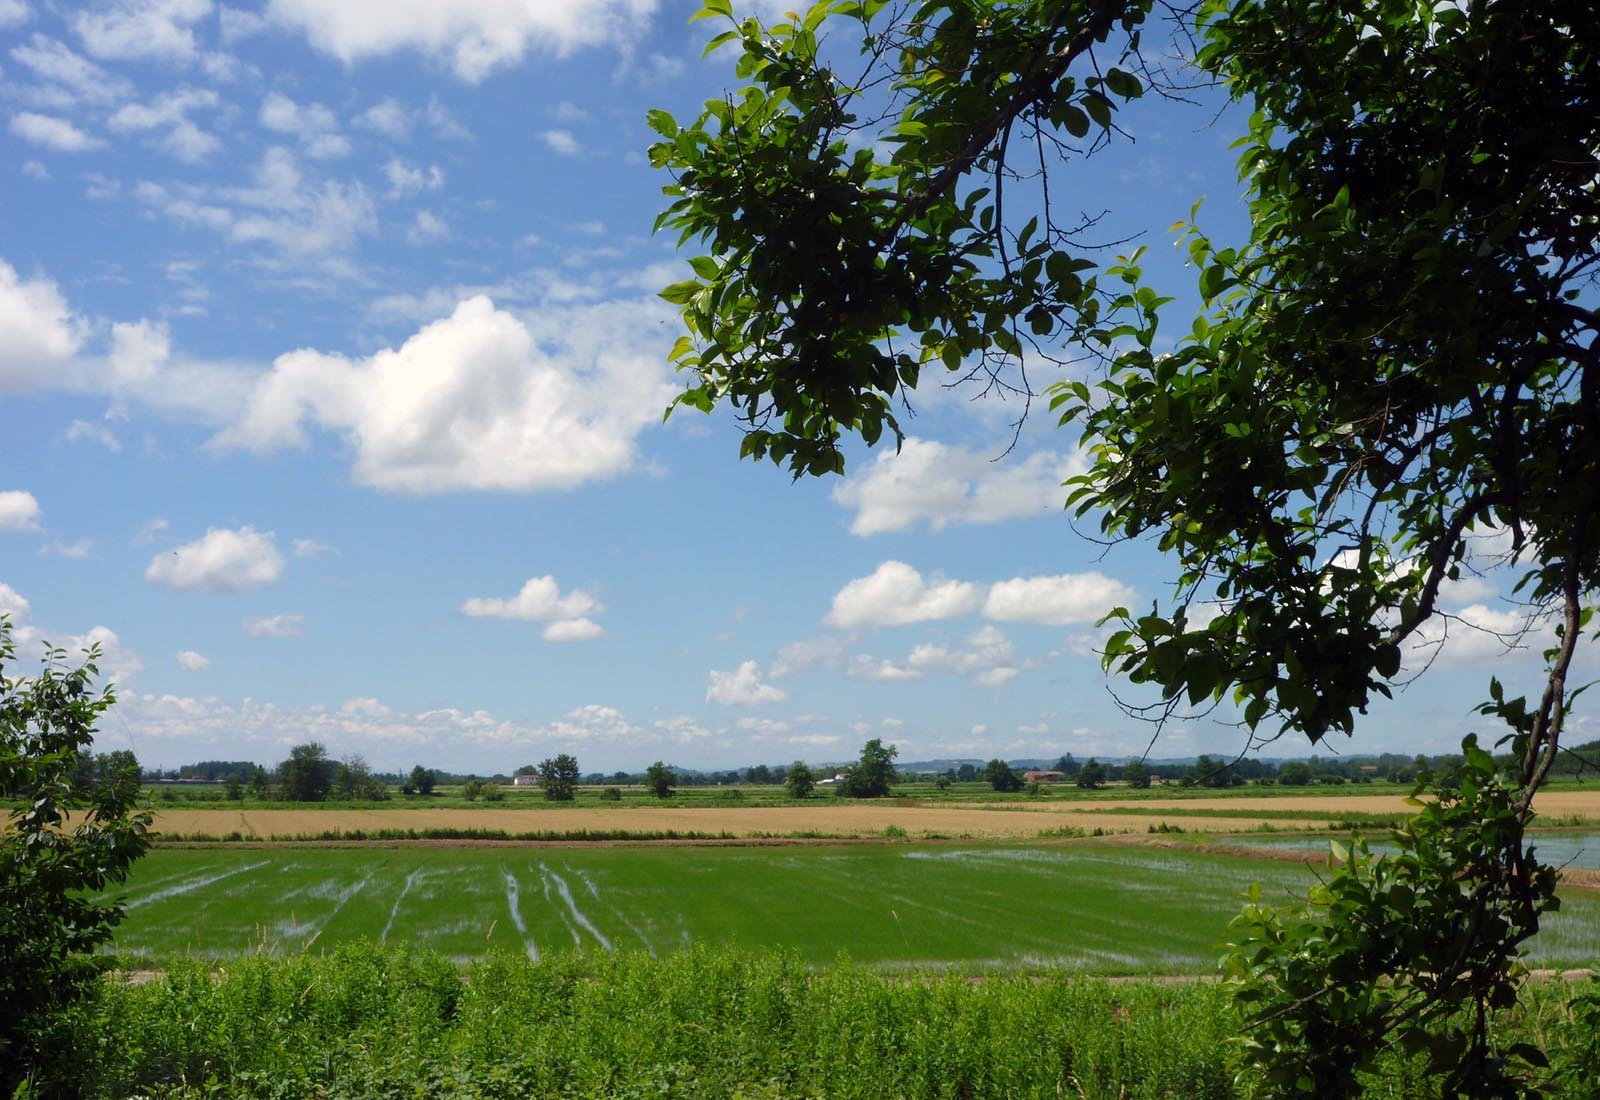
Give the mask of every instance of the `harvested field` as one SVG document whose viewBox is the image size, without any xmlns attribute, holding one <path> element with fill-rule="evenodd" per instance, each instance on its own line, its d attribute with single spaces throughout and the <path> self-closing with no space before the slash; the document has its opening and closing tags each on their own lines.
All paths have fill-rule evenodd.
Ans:
<svg viewBox="0 0 1600 1100">
<path fill-rule="evenodd" d="M 1409 809 L 1399 795 L 1319 795 L 1306 797 L 1119 799 L 1073 802 L 959 804 L 897 800 L 858 802 L 820 800 L 803 805 L 753 807 L 579 806 L 514 808 L 370 809 L 237 809 L 172 808 L 156 810 L 156 830 L 172 836 L 240 834 L 255 839 L 318 837 L 328 833 L 460 831 L 479 830 L 513 835 L 664 835 L 669 833 L 744 838 L 783 836 L 873 837 L 895 828 L 914 838 L 1030 839 L 1061 828 L 1109 834 L 1145 833 L 1164 824 L 1187 832 L 1222 833 L 1325 828 L 1330 821 L 1351 814 L 1405 814 Z M 1543 791 L 1537 805 L 1546 821 L 1582 819 L 1600 824 L 1600 790 Z M 1212 816 L 1223 809 L 1231 816 Z"/>
</svg>

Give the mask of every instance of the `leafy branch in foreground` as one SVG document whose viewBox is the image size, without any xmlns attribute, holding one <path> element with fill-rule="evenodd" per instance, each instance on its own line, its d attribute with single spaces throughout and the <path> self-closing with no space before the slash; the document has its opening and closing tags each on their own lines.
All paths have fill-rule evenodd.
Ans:
<svg viewBox="0 0 1600 1100">
<path fill-rule="evenodd" d="M 136 765 L 103 779 L 82 780 L 78 761 L 89 752 L 97 720 L 115 702 L 110 688 L 95 691 L 97 648 L 89 650 L 82 664 L 69 668 L 65 651 L 47 648 L 41 671 L 31 678 L 10 678 L 4 672 L 16 659 L 9 617 L 0 616 L 0 799 L 20 801 L 0 839 L 0 1095 L 8 1096 L 25 1080 L 49 1096 L 55 1083 L 71 1079 L 72 1051 L 55 1046 L 53 1032 L 60 1009 L 87 993 L 102 967 L 92 953 L 109 939 L 123 912 L 118 904 L 89 896 L 124 880 L 130 864 L 148 849 L 150 814 L 134 812 L 141 790 Z"/>
</svg>

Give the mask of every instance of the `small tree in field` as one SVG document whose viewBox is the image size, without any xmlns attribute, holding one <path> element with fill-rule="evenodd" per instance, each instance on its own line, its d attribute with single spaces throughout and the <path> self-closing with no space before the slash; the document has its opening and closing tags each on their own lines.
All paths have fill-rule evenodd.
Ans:
<svg viewBox="0 0 1600 1100">
<path fill-rule="evenodd" d="M 1107 768 L 1093 757 L 1082 766 L 1076 779 L 1076 786 L 1087 789 L 1096 789 L 1102 786 L 1107 780 Z"/>
<path fill-rule="evenodd" d="M 547 801 L 573 801 L 575 797 L 575 790 L 580 774 L 579 764 L 571 754 L 561 754 L 554 758 L 543 760 L 539 766 L 540 785 Z"/>
<path fill-rule="evenodd" d="M 816 777 L 812 770 L 802 761 L 797 760 L 789 766 L 785 782 L 786 789 L 790 797 L 797 799 L 804 799 L 809 797 L 816 785 Z"/>
<path fill-rule="evenodd" d="M 65 651 L 47 650 L 42 670 L 31 679 L 4 676 L 14 657 L 9 619 L 0 615 L 0 798 L 16 804 L 0 837 L 0 1095 L 9 1096 L 30 1078 L 41 1092 L 72 1078 L 71 1051 L 52 1049 L 51 1030 L 56 1012 L 86 992 L 101 969 L 93 951 L 107 940 L 124 913 L 116 901 L 98 901 L 88 896 L 124 879 L 132 862 L 148 849 L 150 814 L 134 812 L 140 791 L 136 767 L 81 783 L 73 774 L 93 740 L 95 723 L 115 702 L 111 689 L 95 690 L 97 647 L 76 667 L 67 668 Z"/>
<path fill-rule="evenodd" d="M 423 796 L 431 796 L 436 785 L 437 777 L 433 770 L 418 764 L 413 767 L 409 777 L 409 784 L 416 793 Z"/>
<path fill-rule="evenodd" d="M 1139 789 L 1148 789 L 1151 784 L 1151 773 L 1149 767 L 1141 760 L 1134 760 L 1125 765 L 1123 772 L 1124 778 L 1130 788 Z"/>
<path fill-rule="evenodd" d="M 983 775 L 995 791 L 1008 793 L 1022 790 L 1024 786 L 1024 777 L 1016 772 L 1006 761 L 996 758 L 988 762 Z"/>
<path fill-rule="evenodd" d="M 650 765 L 645 774 L 644 786 L 660 799 L 670 798 L 678 781 L 674 772 L 660 760 Z"/>
<path fill-rule="evenodd" d="M 858 798 L 874 798 L 888 796 L 892 783 L 899 779 L 892 763 L 898 752 L 897 746 L 884 746 L 881 740 L 876 738 L 867 742 L 863 747 L 860 759 L 850 770 L 842 792 L 847 796 Z"/>
</svg>

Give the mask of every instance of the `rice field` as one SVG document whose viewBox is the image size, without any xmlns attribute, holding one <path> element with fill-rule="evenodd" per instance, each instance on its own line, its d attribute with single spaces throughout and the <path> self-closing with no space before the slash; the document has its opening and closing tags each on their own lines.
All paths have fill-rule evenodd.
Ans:
<svg viewBox="0 0 1600 1100">
<path fill-rule="evenodd" d="M 1288 902 L 1304 895 L 1315 871 L 1299 864 L 1263 862 L 1209 852 L 1076 843 L 1068 845 L 884 845 L 785 847 L 288 846 L 159 848 L 139 863 L 125 890 L 127 916 L 113 947 L 131 965 L 154 965 L 177 956 L 222 957 L 251 953 L 294 954 L 358 940 L 417 946 L 463 962 L 506 950 L 537 960 L 567 953 L 638 952 L 661 957 L 698 942 L 790 950 L 816 965 L 844 956 L 875 967 L 983 970 L 1049 966 L 1086 974 L 1209 973 L 1227 924 L 1247 883 L 1260 880 L 1268 897 Z M 1600 894 L 1573 890 L 1537 942 L 1538 965 L 1579 966 L 1600 961 Z"/>
</svg>

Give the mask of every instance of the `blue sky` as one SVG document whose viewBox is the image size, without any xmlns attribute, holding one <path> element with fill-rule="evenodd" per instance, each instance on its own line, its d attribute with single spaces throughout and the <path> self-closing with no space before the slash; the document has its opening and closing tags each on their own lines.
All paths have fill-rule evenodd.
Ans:
<svg viewBox="0 0 1600 1100">
<path fill-rule="evenodd" d="M 1141 753 L 1151 731 L 1119 713 L 1094 653 L 1097 617 L 1114 603 L 1157 599 L 1169 570 L 1147 547 L 1102 551 L 1071 528 L 1060 506 L 1077 436 L 1036 411 L 1007 455 L 1018 407 L 934 387 L 918 397 L 904 450 L 854 455 L 846 478 L 793 483 L 777 468 L 737 462 L 738 429 L 725 414 L 660 416 L 676 385 L 664 355 L 680 330 L 654 291 L 684 275 L 670 240 L 650 236 L 665 178 L 647 167 L 645 111 L 661 106 L 684 118 L 733 81 L 727 56 L 700 57 L 710 32 L 677 0 L 280 0 L 231 8 L 208 0 L 0 1 L 0 395 L 8 414 L 0 458 L 0 599 L 30 660 L 42 642 L 102 645 L 121 700 L 101 739 L 159 767 L 207 757 L 276 762 L 307 738 L 381 766 L 497 771 L 570 750 L 586 770 L 846 759 L 870 736 L 895 742 L 904 757 Z M 1158 278 L 1193 305 L 1168 227 L 1204 195 L 1207 228 L 1236 235 L 1242 222 L 1228 146 L 1242 118 L 1204 96 L 1189 108 L 1148 98 L 1123 114 L 1129 139 L 1071 167 L 1071 202 L 1104 220 L 1104 242 L 1142 233 Z M 1470 578 L 1448 594 L 1459 619 L 1428 677 L 1373 715 L 1354 750 L 1445 751 L 1467 730 L 1490 663 L 1514 686 L 1530 687 L 1538 665 L 1463 627 L 1516 621 L 1496 581 Z M 1243 735 L 1220 716 L 1172 724 L 1155 755 L 1237 750 Z"/>
</svg>

